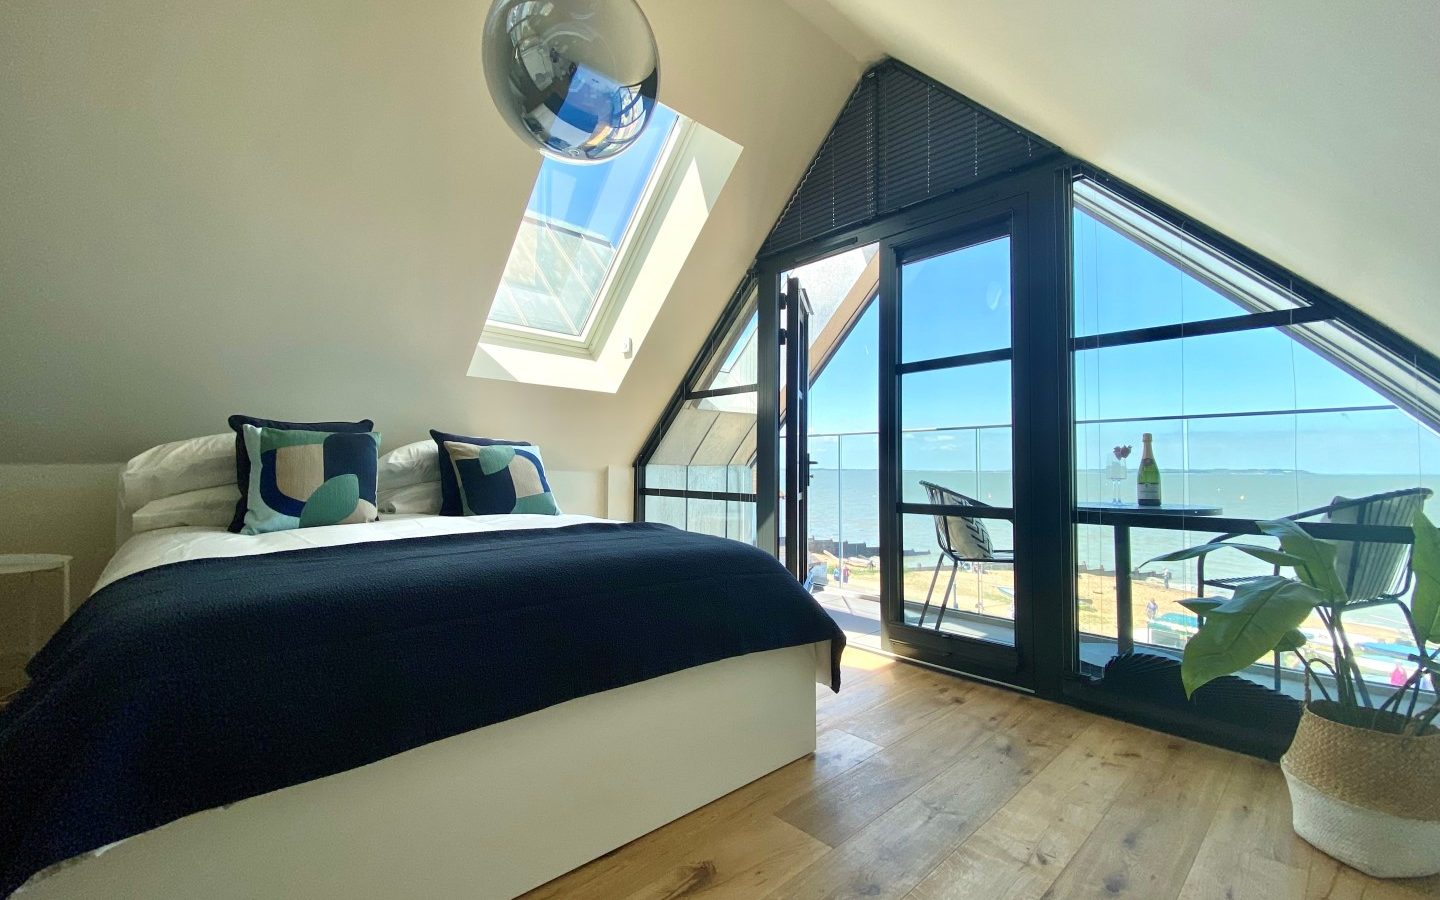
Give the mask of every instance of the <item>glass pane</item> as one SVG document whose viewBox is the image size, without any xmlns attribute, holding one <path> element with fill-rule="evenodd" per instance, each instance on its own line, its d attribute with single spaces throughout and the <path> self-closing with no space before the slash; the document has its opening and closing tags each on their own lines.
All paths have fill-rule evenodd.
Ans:
<svg viewBox="0 0 1440 900">
<path fill-rule="evenodd" d="M 599 164 L 578 165 L 545 158 L 541 166 L 497 293 L 505 299 L 493 303 L 488 322 L 529 327 L 573 337 L 581 336 L 594 312 L 624 236 L 628 231 L 678 117 L 673 111 L 657 103 L 650 125 L 629 151 Z"/>
<path fill-rule="evenodd" d="M 756 398 L 753 392 L 687 401 L 667 430 L 645 469 L 646 487 L 709 492 L 754 493 L 755 415 Z M 680 527 L 754 543 L 755 537 L 755 504 L 747 502 L 690 498 L 646 497 L 646 521 L 662 521 Z"/>
<path fill-rule="evenodd" d="M 731 345 L 728 353 L 720 360 L 710 377 L 702 382 L 701 390 L 718 389 L 757 384 L 757 341 L 758 315 L 752 312 L 743 322 Z"/>
<path fill-rule="evenodd" d="M 727 517 L 724 501 L 686 498 L 687 505 L 686 528 L 691 531 L 718 536 L 726 536 Z"/>
<path fill-rule="evenodd" d="M 839 448 L 841 439 L 836 434 L 818 434 L 811 432 L 808 443 L 810 455 L 814 462 L 811 471 L 808 516 L 809 533 L 807 544 L 813 560 L 816 554 L 825 553 L 838 557 L 838 542 L 841 531 L 840 516 L 843 510 L 843 499 L 840 492 Z"/>
<path fill-rule="evenodd" d="M 1208 320 L 1255 312 L 1294 308 L 1304 305 L 1297 297 L 1245 267 L 1232 262 L 1185 233 L 1090 182 L 1082 180 L 1075 184 L 1072 220 L 1072 250 L 1075 334 L 1087 335 Z"/>
<path fill-rule="evenodd" d="M 814 261 L 782 274 L 782 286 L 790 276 L 798 278 L 811 306 L 810 327 L 811 369 L 813 375 L 838 345 L 850 325 L 866 306 L 878 289 L 878 245 L 870 244 Z"/>
<path fill-rule="evenodd" d="M 878 305 L 872 300 L 815 378 L 809 395 L 810 455 L 815 460 L 809 497 L 810 548 L 812 564 L 824 564 L 822 579 L 812 585 L 815 597 L 846 633 L 853 645 L 880 648 L 880 584 L 878 470 Z"/>
<path fill-rule="evenodd" d="M 809 422 L 812 434 L 837 433 L 874 433 L 878 426 L 878 304 L 872 300 L 853 328 L 813 379 L 810 393 Z"/>
<path fill-rule="evenodd" d="M 901 361 L 910 362 L 1009 347 L 1011 343 L 1011 291 L 1010 238 L 1004 237 L 903 265 L 900 277 Z"/>
<path fill-rule="evenodd" d="M 1346 324 L 1336 321 L 1324 321 L 1283 329 L 1309 352 L 1303 356 L 1297 355 L 1297 373 L 1301 402 L 1307 405 L 1362 405 L 1374 403 L 1394 404 L 1416 418 L 1430 429 L 1440 429 L 1440 381 L 1420 369 L 1414 359 L 1396 354 Z"/>
<path fill-rule="evenodd" d="M 1279 411 L 1297 409 L 1297 359 L 1308 352 L 1276 329 L 1257 330 L 1084 350 L 1075 353 L 1077 418 L 1084 419 Z M 1349 392 L 1336 400 L 1373 399 L 1373 395 Z M 1306 392 L 1325 406 L 1344 405 L 1325 401 Z"/>
<path fill-rule="evenodd" d="M 901 457 L 903 502 L 930 502 L 922 482 L 930 482 L 993 506 L 1010 506 L 1013 499 L 1012 430 L 1010 426 L 1010 362 L 1004 362 L 908 374 L 901 377 L 902 421 Z"/>
<path fill-rule="evenodd" d="M 1161 472 L 1163 501 L 1169 504 L 1213 499 L 1187 496 L 1188 485 L 1184 463 L 1184 423 L 1176 420 L 1142 421 L 1114 421 L 1082 422 L 1076 425 L 1076 497 L 1080 505 L 1105 504 L 1132 504 L 1136 502 L 1136 482 L 1142 434 L 1151 432 L 1156 459 Z M 1131 447 L 1131 456 L 1120 461 L 1114 454 L 1115 447 Z"/>
<path fill-rule="evenodd" d="M 903 517 L 902 558 L 904 570 L 904 620 L 906 624 L 993 643 L 1013 645 L 1015 605 L 1014 568 L 1009 551 L 1013 550 L 1013 532 L 1010 521 L 972 518 L 969 525 L 930 516 L 908 515 Z M 983 535 L 977 549 L 966 550 L 950 536 L 963 528 L 966 533 Z"/>
<path fill-rule="evenodd" d="M 644 501 L 645 507 L 644 521 L 663 523 L 682 529 L 686 529 L 686 498 L 651 496 L 646 496 Z"/>
<path fill-rule="evenodd" d="M 700 391 L 756 384 L 758 379 L 757 359 L 758 315 L 756 310 L 757 292 L 752 290 L 741 313 L 695 383 L 693 390 Z"/>
<path fill-rule="evenodd" d="M 750 392 L 688 401 L 684 404 L 662 438 L 650 461 L 650 466 L 709 467 L 740 467 L 748 470 L 752 468 L 755 449 L 755 415 L 756 394 Z M 722 490 L 726 488 L 720 487 L 706 490 Z"/>
<path fill-rule="evenodd" d="M 1179 651 L 1197 627 L 1196 617 L 1179 602 L 1197 596 L 1197 560 L 1146 564 L 1153 557 L 1202 543 L 1217 537 L 1217 533 L 1199 530 L 1128 529 L 1132 546 L 1131 605 L 1132 638 L 1138 643 Z M 1081 662 L 1102 666 L 1114 655 L 1119 613 L 1116 604 L 1115 529 L 1109 526 L 1081 525 L 1076 528 L 1077 575 L 1077 614 L 1081 636 Z M 1221 553 L 1211 555 L 1204 563 L 1206 578 L 1235 577 L 1271 573 L 1271 568 L 1245 555 Z M 1256 543 L 1274 542 L 1256 536 Z"/>
<path fill-rule="evenodd" d="M 671 489 L 684 489 L 686 481 L 684 466 L 674 465 L 658 465 L 652 464 L 646 466 L 644 476 L 645 486 L 650 488 Z"/>
<path fill-rule="evenodd" d="M 1221 511 L 1227 517 L 1257 520 L 1308 513 L 1315 521 L 1337 500 L 1433 486 L 1440 457 L 1440 387 L 1409 360 L 1336 321 L 1075 352 L 1077 501 L 1099 511 L 1134 499 L 1135 459 L 1117 460 L 1114 449 L 1125 444 L 1138 449 L 1141 433 L 1152 432 L 1166 501 Z M 1074 256 L 1076 329 L 1079 334 L 1123 330 L 1297 306 L 1299 299 L 1161 222 L 1090 186 L 1077 185 Z M 1179 658 L 1200 620 L 1180 602 L 1196 596 L 1225 598 L 1238 578 L 1270 574 L 1274 567 L 1239 553 L 1221 551 L 1195 561 L 1148 564 L 1157 555 L 1215 538 L 1203 515 L 1168 522 L 1173 528 L 1086 524 L 1075 528 L 1080 661 L 1094 674 L 1128 638 L 1143 651 Z M 1381 695 L 1408 675 L 1406 653 L 1413 651 L 1403 617 L 1388 606 L 1347 613 L 1347 630 L 1365 676 Z M 1404 551 L 1373 539 L 1366 554 L 1340 553 L 1336 568 L 1355 599 L 1369 599 L 1404 586 Z M 1295 654 L 1268 655 L 1241 674 L 1256 683 L 1301 696 L 1303 679 Z M 1303 623 L 1310 656 L 1330 661 L 1330 640 L 1317 616 Z M 1124 584 L 1130 588 L 1130 634 L 1119 634 L 1118 597 Z M 1125 535 L 1131 543 L 1130 571 L 1117 571 L 1116 539 Z M 1432 495 L 1423 501 L 1428 512 L 1440 512 Z M 1355 548 L 1356 541 L 1337 541 L 1337 549 Z"/>
<path fill-rule="evenodd" d="M 686 530 L 753 543 L 755 538 L 755 504 L 742 502 L 691 498 L 686 498 Z"/>
</svg>

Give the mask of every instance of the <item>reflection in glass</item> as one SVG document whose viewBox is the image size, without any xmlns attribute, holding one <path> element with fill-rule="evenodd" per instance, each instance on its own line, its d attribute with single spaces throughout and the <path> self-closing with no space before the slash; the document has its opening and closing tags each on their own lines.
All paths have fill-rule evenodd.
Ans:
<svg viewBox="0 0 1440 900">
<path fill-rule="evenodd" d="M 656 40 L 644 13 L 633 0 L 548 0 L 542 4 L 525 0 L 501 0 L 493 4 L 484 24 L 482 59 L 490 93 L 508 127 L 549 157 L 574 164 L 613 158 L 633 146 L 649 129 L 656 107 L 659 73 Z"/>
<path fill-rule="evenodd" d="M 757 352 L 758 313 L 754 312 L 755 298 L 753 291 L 746 307 L 751 311 L 741 315 L 721 344 L 721 350 L 702 374 L 695 385 L 695 390 L 710 390 L 755 385 L 758 379 Z"/>
<path fill-rule="evenodd" d="M 810 343 L 812 350 L 818 349 L 819 353 L 812 353 L 812 373 L 820 368 L 838 346 L 840 335 L 874 295 L 878 287 L 878 245 L 870 244 L 805 264 L 782 274 L 782 284 L 790 277 L 798 278 L 810 304 Z"/>
</svg>

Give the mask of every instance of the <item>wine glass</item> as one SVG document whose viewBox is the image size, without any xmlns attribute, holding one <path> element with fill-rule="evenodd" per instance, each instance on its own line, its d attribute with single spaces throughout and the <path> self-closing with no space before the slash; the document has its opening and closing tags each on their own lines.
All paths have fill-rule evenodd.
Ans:
<svg viewBox="0 0 1440 900">
<path fill-rule="evenodd" d="M 1128 467 L 1123 460 L 1116 459 L 1109 462 L 1106 468 L 1106 477 L 1112 484 L 1112 502 L 1115 506 L 1123 504 L 1122 495 L 1122 485 L 1128 478 Z"/>
</svg>

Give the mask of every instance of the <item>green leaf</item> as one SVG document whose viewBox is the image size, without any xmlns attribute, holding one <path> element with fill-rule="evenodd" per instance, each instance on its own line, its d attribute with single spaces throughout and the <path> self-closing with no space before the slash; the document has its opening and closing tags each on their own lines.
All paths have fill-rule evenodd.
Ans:
<svg viewBox="0 0 1440 900">
<path fill-rule="evenodd" d="M 1435 642 L 1440 636 L 1440 533 L 1423 512 L 1417 512 L 1412 524 L 1414 535 L 1414 548 L 1412 562 L 1412 569 L 1415 576 L 1415 585 L 1412 603 L 1412 613 L 1421 642 Z"/>
<path fill-rule="evenodd" d="M 1200 616 L 1208 615 L 1213 610 L 1221 605 L 1223 601 L 1215 598 L 1192 598 L 1179 601 L 1181 606 Z"/>
<path fill-rule="evenodd" d="M 1296 592 L 1293 596 L 1306 598 L 1312 607 L 1324 605 L 1325 601 L 1324 595 L 1311 586 L 1283 576 L 1263 576 L 1235 590 L 1231 597 L 1224 599 L 1221 604 L 1211 611 L 1210 615 L 1232 615 L 1241 614 L 1250 609 L 1254 601 L 1253 596 L 1258 590 L 1286 584 L 1294 588 Z"/>
<path fill-rule="evenodd" d="M 1171 562 L 1192 559 L 1222 549 L 1228 548 L 1238 550 L 1273 565 L 1292 566 L 1299 564 L 1302 560 L 1276 549 L 1258 545 L 1226 542 L 1217 542 L 1199 545 L 1152 558 L 1142 565 L 1148 565 L 1155 562 Z"/>
<path fill-rule="evenodd" d="M 1308 639 L 1304 632 L 1297 628 L 1288 632 L 1274 648 L 1277 652 L 1290 652 L 1297 651 L 1308 643 Z"/>
<path fill-rule="evenodd" d="M 1309 535 L 1302 527 L 1292 520 L 1280 519 L 1261 522 L 1257 525 L 1266 534 L 1280 539 L 1281 549 L 1288 555 L 1298 558 L 1298 562 L 1292 564 L 1298 579 L 1322 593 L 1330 604 L 1343 604 L 1349 599 L 1335 568 L 1336 549 L 1334 545 Z"/>
<path fill-rule="evenodd" d="M 1310 586 L 1279 576 L 1267 576 L 1240 587 L 1229 600 L 1209 613 L 1206 623 L 1185 647 L 1182 663 L 1182 678 L 1188 697 L 1211 680 L 1240 670 L 1272 652 L 1291 629 L 1297 628 L 1323 598 Z"/>
</svg>

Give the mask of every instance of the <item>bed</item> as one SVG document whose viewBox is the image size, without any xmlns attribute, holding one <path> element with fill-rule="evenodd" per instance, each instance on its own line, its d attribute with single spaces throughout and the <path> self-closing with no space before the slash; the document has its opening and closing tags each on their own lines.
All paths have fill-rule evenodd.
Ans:
<svg viewBox="0 0 1440 900">
<path fill-rule="evenodd" d="M 652 524 L 618 523 L 581 516 L 393 517 L 376 522 L 244 536 L 213 528 L 167 528 L 134 535 L 119 549 L 92 596 L 31 663 L 32 685 L 0 714 L 0 794 L 8 798 L 0 838 L 3 890 L 27 897 L 514 897 L 814 750 L 815 681 L 837 689 L 843 634 L 775 560 L 747 545 Z"/>
</svg>

